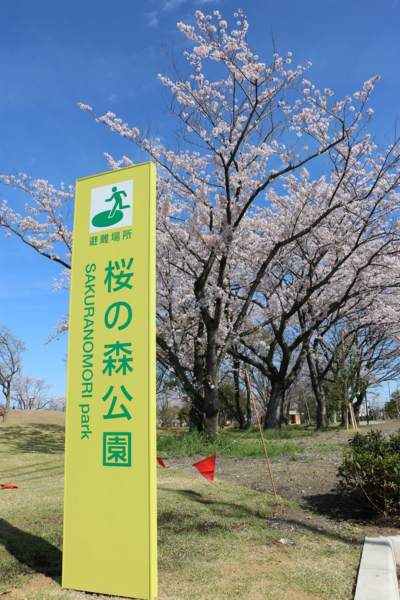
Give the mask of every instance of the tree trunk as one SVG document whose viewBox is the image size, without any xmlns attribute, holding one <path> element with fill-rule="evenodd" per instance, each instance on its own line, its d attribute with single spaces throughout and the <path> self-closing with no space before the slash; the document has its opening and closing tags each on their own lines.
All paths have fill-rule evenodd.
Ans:
<svg viewBox="0 0 400 600">
<path fill-rule="evenodd" d="M 194 430 L 199 432 L 203 431 L 203 422 L 202 413 L 193 401 L 192 407 L 189 413 L 189 431 L 191 434 Z"/>
<path fill-rule="evenodd" d="M 329 425 L 329 420 L 326 408 L 325 399 L 320 396 L 319 400 L 316 395 L 317 403 L 317 429 L 320 429 Z"/>
<path fill-rule="evenodd" d="M 214 326 L 207 329 L 208 341 L 207 349 L 205 353 L 205 367 L 203 379 L 204 385 L 204 397 L 203 410 L 204 420 L 203 420 L 205 432 L 210 436 L 218 436 L 218 418 L 221 405 L 219 401 L 219 370 L 217 352 L 217 331 Z"/>
<path fill-rule="evenodd" d="M 10 406 L 11 392 L 11 385 L 9 381 L 7 381 L 3 387 L 3 390 L 5 386 L 5 390 L 6 402 L 5 412 L 3 416 L 3 422 L 7 422 L 8 418 L 8 414 Z"/>
<path fill-rule="evenodd" d="M 240 366 L 240 361 L 234 358 L 233 365 L 234 386 L 235 390 L 235 398 L 237 417 L 240 429 L 245 429 L 246 425 L 244 415 L 241 407 L 240 400 L 240 372 L 239 374 Z"/>
<path fill-rule="evenodd" d="M 344 426 L 346 425 L 346 409 L 345 404 L 343 401 L 341 408 L 341 425 Z M 347 412 L 347 417 L 349 426 L 350 428 L 351 422 L 351 418 L 348 410 Z"/>
<path fill-rule="evenodd" d="M 194 344 L 194 369 L 193 373 L 195 382 L 194 386 L 200 397 L 197 396 L 193 397 L 191 409 L 189 413 L 189 432 L 197 431 L 201 432 L 204 428 L 203 410 L 204 398 L 204 352 L 197 339 Z M 201 321 L 198 326 L 197 336 L 201 338 L 204 332 L 204 325 Z"/>
<path fill-rule="evenodd" d="M 271 390 L 270 399 L 268 404 L 266 416 L 264 426 L 264 430 L 281 430 L 281 426 L 283 413 L 284 389 L 283 385 L 277 381 L 273 381 L 271 386 Z"/>
<path fill-rule="evenodd" d="M 289 425 L 290 423 L 290 399 L 287 399 L 287 396 L 286 398 L 284 393 L 283 396 L 283 410 L 282 419 L 285 425 Z"/>
<path fill-rule="evenodd" d="M 218 387 L 211 388 L 209 385 L 205 390 L 206 394 L 204 399 L 201 403 L 201 407 L 199 402 L 193 401 L 189 415 L 190 419 L 190 433 L 196 430 L 199 432 L 206 431 L 209 435 L 209 431 L 212 431 L 211 435 L 218 435 L 218 422 L 220 403 L 216 398 L 218 398 Z M 211 422 L 210 426 L 206 423 Z"/>
<path fill-rule="evenodd" d="M 252 403 L 250 391 L 247 381 L 246 382 L 246 391 L 247 395 L 246 412 L 246 428 L 250 430 L 252 423 Z"/>
<path fill-rule="evenodd" d="M 221 405 L 219 401 L 219 379 L 217 370 L 215 369 L 212 376 L 208 376 L 206 379 L 204 389 L 203 419 L 204 429 L 208 436 L 218 436 L 219 430 L 219 414 Z"/>
<path fill-rule="evenodd" d="M 324 378 L 318 371 L 317 365 L 312 355 L 310 348 L 307 348 L 307 361 L 309 368 L 310 378 L 317 406 L 317 430 L 329 425 L 329 420 L 326 407 Z"/>
<path fill-rule="evenodd" d="M 356 402 L 352 404 L 353 408 L 355 417 L 357 425 L 359 425 L 360 419 L 360 409 L 365 398 L 365 393 L 360 392 L 362 393 L 356 395 Z"/>
<path fill-rule="evenodd" d="M 312 385 L 317 406 L 317 430 L 318 430 L 329 425 L 329 420 L 326 407 L 325 394 L 324 383 L 318 378 L 314 383 L 312 380 Z"/>
<path fill-rule="evenodd" d="M 218 420 L 219 410 L 214 416 L 210 417 L 209 418 L 205 416 L 204 419 L 204 426 L 206 434 L 210 437 L 213 437 L 218 436 L 219 431 L 218 426 Z"/>
</svg>

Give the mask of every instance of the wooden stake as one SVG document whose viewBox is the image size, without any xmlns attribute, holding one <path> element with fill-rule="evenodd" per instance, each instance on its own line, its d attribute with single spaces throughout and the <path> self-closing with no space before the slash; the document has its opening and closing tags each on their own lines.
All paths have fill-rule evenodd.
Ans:
<svg viewBox="0 0 400 600">
<path fill-rule="evenodd" d="M 350 412 L 353 428 L 353 429 L 357 430 L 358 428 L 353 407 L 351 403 L 349 403 L 349 406 Z"/>
<path fill-rule="evenodd" d="M 277 499 L 277 495 L 276 491 L 273 477 L 267 452 L 264 439 L 262 433 L 261 425 L 259 420 L 257 411 L 254 399 L 250 382 L 247 370 L 245 367 L 245 373 L 250 392 L 255 413 L 263 446 L 268 467 L 272 485 L 275 498 Z"/>
<path fill-rule="evenodd" d="M 355 426 L 355 429 L 358 430 L 358 426 L 357 421 L 355 415 L 354 409 L 352 405 L 352 409 Z"/>
</svg>

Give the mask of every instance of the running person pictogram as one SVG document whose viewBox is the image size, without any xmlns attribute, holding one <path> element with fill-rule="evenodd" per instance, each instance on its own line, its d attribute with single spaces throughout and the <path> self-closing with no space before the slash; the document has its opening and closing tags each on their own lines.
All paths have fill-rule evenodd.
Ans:
<svg viewBox="0 0 400 600">
<path fill-rule="evenodd" d="M 112 209 L 109 214 L 108 218 L 112 218 L 114 215 L 117 209 L 123 210 L 123 209 L 131 207 L 128 205 L 122 205 L 123 201 L 121 196 L 127 197 L 127 195 L 125 191 L 124 190 L 118 191 L 116 186 L 115 185 L 112 189 L 113 195 L 104 201 L 109 202 L 113 200 L 115 201 L 115 203 Z"/>
<path fill-rule="evenodd" d="M 98 188 L 99 191 L 94 198 L 92 196 L 91 207 L 91 232 L 94 228 L 103 229 L 108 229 L 120 223 L 126 225 L 132 223 L 132 200 L 133 182 L 126 181 L 111 185 L 104 188 Z"/>
</svg>

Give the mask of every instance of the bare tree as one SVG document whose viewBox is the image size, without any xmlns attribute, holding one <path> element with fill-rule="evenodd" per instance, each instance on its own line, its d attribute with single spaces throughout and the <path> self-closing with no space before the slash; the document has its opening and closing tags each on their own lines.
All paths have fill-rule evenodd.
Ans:
<svg viewBox="0 0 400 600">
<path fill-rule="evenodd" d="M 19 409 L 26 410 L 39 410 L 50 409 L 50 404 L 54 404 L 53 399 L 49 394 L 49 390 L 53 387 L 52 384 L 46 383 L 45 379 L 37 379 L 32 376 L 25 376 L 18 374 L 14 379 L 11 395 L 13 402 L 17 403 Z"/>
<path fill-rule="evenodd" d="M 11 388 L 14 377 L 20 373 L 22 366 L 22 354 L 26 349 L 25 343 L 16 336 L 12 334 L 11 330 L 4 324 L 0 324 L 0 383 L 6 402 L 5 409 L 5 413 L 2 420 L 6 423 L 10 406 L 11 392 Z"/>
<path fill-rule="evenodd" d="M 157 414 L 161 427 L 163 427 L 172 424 L 173 419 L 177 417 L 179 409 L 177 404 L 176 399 L 167 394 L 162 394 L 157 397 Z"/>
<path fill-rule="evenodd" d="M 55 395 L 50 398 L 49 402 L 46 407 L 46 410 L 55 410 L 65 412 L 66 410 L 66 397 L 64 396 Z"/>
</svg>

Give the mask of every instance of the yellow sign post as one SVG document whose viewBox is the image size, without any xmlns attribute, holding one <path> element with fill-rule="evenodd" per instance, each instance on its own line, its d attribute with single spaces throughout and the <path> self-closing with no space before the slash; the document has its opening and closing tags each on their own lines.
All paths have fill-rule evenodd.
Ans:
<svg viewBox="0 0 400 600">
<path fill-rule="evenodd" d="M 151 162 L 78 180 L 75 205 L 68 360 L 63 563 L 62 586 L 70 589 L 151 600 L 157 595 L 156 512 L 155 317 L 155 167 Z"/>
</svg>

